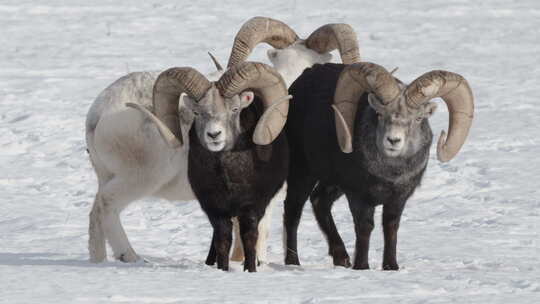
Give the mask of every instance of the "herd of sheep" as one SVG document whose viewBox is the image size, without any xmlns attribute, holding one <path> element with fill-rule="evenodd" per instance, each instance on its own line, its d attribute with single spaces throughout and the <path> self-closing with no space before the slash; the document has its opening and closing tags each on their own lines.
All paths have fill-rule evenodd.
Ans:
<svg viewBox="0 0 540 304">
<path fill-rule="evenodd" d="M 361 61 L 356 34 L 348 24 L 327 24 L 314 31 L 307 39 L 299 38 L 291 28 L 282 22 L 267 17 L 254 17 L 246 22 L 236 35 L 226 70 L 213 58 L 218 71 L 206 76 L 191 67 L 175 67 L 162 72 L 135 72 L 120 78 L 99 94 L 87 114 L 86 137 L 90 159 L 98 179 L 98 189 L 89 219 L 89 252 L 92 263 L 106 260 L 106 242 L 112 248 L 115 259 L 125 262 L 134 262 L 140 259 L 129 242 L 120 220 L 120 213 L 132 202 L 147 197 L 158 197 L 173 201 L 198 201 L 214 229 L 206 264 L 229 270 L 229 260 L 244 260 L 244 270 L 255 272 L 258 263 L 266 261 L 266 243 L 272 210 L 277 194 L 285 189 L 284 216 L 285 263 L 299 265 L 297 230 L 305 202 L 310 199 L 318 223 L 327 240 L 334 265 L 367 270 L 370 234 L 374 226 L 374 208 L 383 205 L 384 252 L 382 269 L 399 270 L 396 255 L 397 236 L 401 215 L 407 201 L 420 183 L 426 168 L 433 136 L 428 120 L 437 107 L 430 99 L 439 97 L 447 104 L 449 115 L 448 134 L 442 132 L 437 143 L 437 158 L 443 162 L 451 160 L 460 150 L 466 139 L 473 120 L 474 105 L 472 92 L 466 80 L 460 75 L 445 71 L 430 71 L 406 85 L 380 65 Z M 346 195 L 354 222 L 356 237 L 356 248 L 352 263 L 331 215 L 332 204 L 342 195 Z M 272 45 L 268 57 L 273 66 L 246 60 L 255 46 L 263 42 Z M 342 64 L 330 64 L 332 50 L 339 50 Z M 234 232 L 234 252 L 230 255 Z"/>
</svg>

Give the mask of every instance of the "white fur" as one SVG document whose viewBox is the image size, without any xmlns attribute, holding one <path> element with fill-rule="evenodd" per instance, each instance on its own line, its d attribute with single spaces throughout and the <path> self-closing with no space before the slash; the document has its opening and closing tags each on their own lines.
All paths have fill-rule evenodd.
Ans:
<svg viewBox="0 0 540 304">
<path fill-rule="evenodd" d="M 221 121 L 214 121 L 209 123 L 208 123 L 204 131 L 206 144 L 209 150 L 214 151 L 220 151 L 224 148 L 226 143 L 225 139 L 227 136 L 227 130 Z M 219 134 L 215 137 L 212 137 L 208 134 Z"/>
<path fill-rule="evenodd" d="M 271 49 L 267 51 L 267 55 L 273 66 L 282 76 L 288 88 L 299 76 L 300 76 L 305 69 L 317 63 L 327 63 L 332 59 L 332 55 L 328 53 L 320 54 L 306 47 L 303 40 L 300 39 L 288 47 L 283 49 Z"/>
<path fill-rule="evenodd" d="M 147 197 L 158 197 L 173 201 L 191 201 L 196 200 L 188 181 L 187 172 L 188 148 L 187 144 L 181 149 L 175 150 L 167 146 L 154 124 L 143 118 L 139 111 L 126 107 L 125 102 L 135 102 L 145 106 L 150 106 L 153 86 L 159 72 L 137 72 L 125 76 L 116 81 L 99 95 L 89 110 L 86 123 L 86 137 L 91 160 L 98 179 L 98 192 L 90 215 L 89 236 L 89 252 L 91 262 L 100 262 L 106 259 L 105 238 L 109 242 L 115 258 L 127 262 L 134 262 L 139 259 L 129 242 L 120 220 L 120 212 L 133 201 Z M 265 261 L 266 237 L 261 237 L 257 245 L 260 249 L 259 260 Z M 267 236 L 266 225 L 262 225 L 258 233 L 262 236 Z M 262 222 L 268 221 L 273 208 L 269 207 Z M 186 140 L 189 126 L 184 124 L 182 130 Z M 235 242 L 239 243 L 239 238 L 235 238 Z"/>
<path fill-rule="evenodd" d="M 86 128 L 86 138 L 92 164 L 98 179 L 98 191 L 89 218 L 89 253 L 91 262 L 100 262 L 106 259 L 106 239 L 111 247 L 115 258 L 127 262 L 136 262 L 139 258 L 131 246 L 120 220 L 120 214 L 131 202 L 147 197 L 158 197 L 173 201 L 189 201 L 196 200 L 187 178 L 187 139 L 182 149 L 175 150 L 167 146 L 155 126 L 137 111 L 126 107 L 124 103 L 131 102 L 150 107 L 152 103 L 152 89 L 159 72 L 135 72 L 120 78 L 102 92 L 93 103 L 87 115 Z M 281 50 L 270 50 L 268 54 L 271 62 L 284 79 L 288 87 L 307 68 L 316 63 L 330 62 L 331 54 L 319 54 L 305 47 L 301 39 L 289 47 Z M 264 216 L 259 225 L 259 238 L 257 244 L 258 261 L 266 262 L 266 242 L 270 225 L 273 206 L 278 199 L 274 198 L 267 208 Z M 233 259 L 239 260 L 244 256 L 238 231 L 235 227 L 235 241 Z M 209 80 L 218 80 L 224 71 L 218 71 L 208 75 Z M 189 125 L 183 124 L 183 135 L 186 140 Z"/>
</svg>

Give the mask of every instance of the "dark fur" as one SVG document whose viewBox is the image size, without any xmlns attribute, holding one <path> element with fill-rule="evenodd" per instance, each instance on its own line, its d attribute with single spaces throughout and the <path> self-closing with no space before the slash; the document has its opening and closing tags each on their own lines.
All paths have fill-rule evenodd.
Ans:
<svg viewBox="0 0 540 304">
<path fill-rule="evenodd" d="M 257 146 L 252 141 L 253 131 L 262 112 L 262 106 L 257 97 L 252 105 L 242 111 L 241 116 L 242 133 L 238 137 L 234 147 L 231 151 L 211 152 L 201 145 L 193 127 L 190 131 L 189 136 L 190 142 L 188 176 L 193 190 L 202 208 L 207 215 L 214 229 L 211 248 L 206 263 L 210 265 L 214 264 L 217 258 L 218 268 L 228 270 L 229 253 L 232 237 L 232 227 L 231 218 L 238 216 L 245 255 L 244 269 L 251 272 L 256 270 L 256 256 L 255 247 L 258 236 L 258 223 L 270 201 L 282 186 L 286 178 L 288 169 L 288 145 L 285 136 L 281 133 L 272 144 L 265 146 Z"/>
<path fill-rule="evenodd" d="M 401 215 L 406 202 L 420 183 L 427 164 L 432 135 L 427 119 L 422 122 L 422 146 L 413 156 L 406 158 L 402 157 L 390 158 L 379 152 L 375 140 L 378 120 L 375 111 L 368 105 L 367 94 L 362 95 L 357 115 L 353 142 L 354 152 L 349 154 L 343 153 L 338 146 L 333 111 L 330 106 L 333 100 L 337 79 L 344 66 L 340 64 L 314 65 L 306 71 L 294 82 L 289 91 L 293 96 L 286 128 L 291 154 L 287 196 L 285 203 L 284 223 L 287 235 L 286 264 L 299 264 L 297 249 L 297 229 L 305 201 L 311 193 L 311 200 L 319 226 L 328 238 L 329 254 L 333 256 L 334 264 L 349 267 L 350 261 L 342 240 L 337 231 L 330 211 L 334 201 L 344 193 L 347 197 L 355 225 L 356 237 L 356 256 L 354 262 L 354 269 L 369 269 L 368 260 L 369 237 L 374 226 L 373 215 L 375 206 L 383 204 L 383 224 L 385 243 L 383 269 L 397 270 L 396 253 L 397 232 Z"/>
</svg>

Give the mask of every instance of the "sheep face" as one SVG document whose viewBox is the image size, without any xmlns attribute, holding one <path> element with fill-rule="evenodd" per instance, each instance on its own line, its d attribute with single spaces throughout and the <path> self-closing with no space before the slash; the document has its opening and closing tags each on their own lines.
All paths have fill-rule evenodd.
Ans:
<svg viewBox="0 0 540 304">
<path fill-rule="evenodd" d="M 318 63 L 322 64 L 328 62 L 332 59 L 332 55 L 328 53 L 320 54 L 306 47 L 303 41 L 297 41 L 287 48 L 281 49 L 271 49 L 267 51 L 267 55 L 272 64 L 280 73 L 284 79 L 287 86 L 288 87 L 299 77 L 306 68 Z"/>
<path fill-rule="evenodd" d="M 384 106 L 379 99 L 373 94 L 369 94 L 368 98 L 370 106 L 375 111 L 376 119 L 376 137 L 377 149 L 385 155 L 389 157 L 397 157 L 401 156 L 405 157 L 413 154 L 418 151 L 424 141 L 422 129 L 422 125 L 436 111 L 436 104 L 432 102 L 427 103 L 415 109 L 407 106 L 405 99 L 402 94 L 396 101 Z"/>
<path fill-rule="evenodd" d="M 193 122 L 196 133 L 200 143 L 207 149 L 214 152 L 231 150 L 233 148 L 237 137 L 241 133 L 240 116 L 240 112 L 251 104 L 254 98 L 254 93 L 250 91 L 243 92 L 230 98 L 223 98 L 213 85 L 207 92 L 203 98 L 197 102 L 185 94 L 182 97 L 184 105 L 192 114 L 194 118 Z"/>
</svg>

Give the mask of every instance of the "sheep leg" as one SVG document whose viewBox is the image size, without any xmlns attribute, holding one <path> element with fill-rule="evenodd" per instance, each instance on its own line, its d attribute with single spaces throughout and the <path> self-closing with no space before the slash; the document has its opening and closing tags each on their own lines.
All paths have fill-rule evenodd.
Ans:
<svg viewBox="0 0 540 304">
<path fill-rule="evenodd" d="M 211 266 L 213 266 L 216 262 L 216 251 L 214 243 L 215 243 L 215 232 L 214 230 L 211 242 L 210 247 L 205 264 Z"/>
<path fill-rule="evenodd" d="M 111 247 L 113 251 L 115 259 L 123 262 L 130 263 L 136 262 L 140 259 L 132 247 L 122 226 L 120 219 L 120 213 L 123 209 L 112 207 L 105 208 L 103 220 L 103 227 L 108 240 Z"/>
<path fill-rule="evenodd" d="M 257 241 L 256 249 L 257 255 L 257 266 L 259 266 L 267 260 L 267 242 L 269 231 L 269 227 L 271 223 L 271 218 L 273 210 L 273 206 L 276 200 L 272 199 L 269 205 L 266 207 L 265 214 L 259 222 L 258 229 L 259 235 Z M 240 228 L 239 223 L 237 218 L 233 218 L 233 226 L 234 236 L 233 241 L 234 243 L 233 248 L 233 252 L 231 255 L 231 261 L 244 261 L 244 251 L 240 232 Z"/>
<path fill-rule="evenodd" d="M 284 225 L 285 233 L 283 234 L 285 238 L 284 242 L 285 248 L 285 265 L 300 265 L 297 246 L 297 232 L 299 223 L 304 205 L 312 190 L 316 182 L 316 180 L 303 173 L 295 173 L 294 168 L 291 168 L 291 172 L 289 174 L 286 198 L 284 204 Z"/>
<path fill-rule="evenodd" d="M 229 253 L 232 241 L 232 223 L 229 217 L 222 216 L 208 216 L 214 229 L 213 243 L 214 249 L 216 253 L 217 259 L 217 268 L 225 271 L 229 271 Z"/>
<path fill-rule="evenodd" d="M 358 199 L 351 195 L 347 195 L 351 212 L 355 226 L 356 237 L 355 254 L 353 269 L 369 269 L 368 255 L 370 236 L 374 226 L 374 214 L 375 208 L 372 206 Z"/>
<path fill-rule="evenodd" d="M 113 251 L 115 259 L 128 263 L 135 262 L 140 259 L 133 249 L 129 241 L 121 223 L 120 216 L 121 211 L 136 199 L 142 197 L 148 193 L 148 189 L 137 184 L 133 186 L 120 179 L 114 179 L 103 186 L 103 191 L 97 194 L 101 196 L 102 220 L 102 227 L 106 237 Z"/>
<path fill-rule="evenodd" d="M 342 239 L 340 236 L 333 219 L 331 209 L 335 200 L 343 194 L 338 187 L 319 184 L 312 193 L 311 200 L 312 206 L 318 223 L 327 240 L 329 248 L 329 253 L 333 258 L 333 262 L 335 266 L 351 267 L 350 259 Z"/>
<path fill-rule="evenodd" d="M 382 266 L 383 270 L 399 270 L 396 257 L 397 237 L 401 216 L 404 207 L 399 204 L 393 204 L 389 205 L 384 205 L 383 210 L 383 220 L 384 242 L 383 264 Z"/>
<path fill-rule="evenodd" d="M 231 255 L 231 260 L 239 262 L 244 260 L 244 250 L 243 250 L 238 220 L 236 217 L 232 219 L 233 223 L 234 238 L 233 239 L 234 244 L 233 247 L 233 251 Z"/>
<path fill-rule="evenodd" d="M 257 258 L 256 247 L 258 236 L 258 226 L 259 218 L 254 211 L 249 211 L 239 216 L 240 232 L 242 240 L 244 250 L 245 258 L 244 267 L 244 271 L 256 272 L 256 263 Z"/>
<path fill-rule="evenodd" d="M 104 232 L 102 226 L 102 210 L 101 206 L 100 195 L 98 194 L 95 199 L 92 209 L 89 215 L 89 236 L 88 247 L 90 258 L 90 262 L 95 263 L 103 262 L 106 258 L 106 241 Z"/>
<path fill-rule="evenodd" d="M 258 265 L 267 261 L 267 241 L 269 234 L 269 232 L 273 210 L 273 208 L 277 200 L 275 196 L 270 202 L 266 208 L 264 216 L 259 220 L 258 229 L 258 237 L 256 246 Z"/>
</svg>

